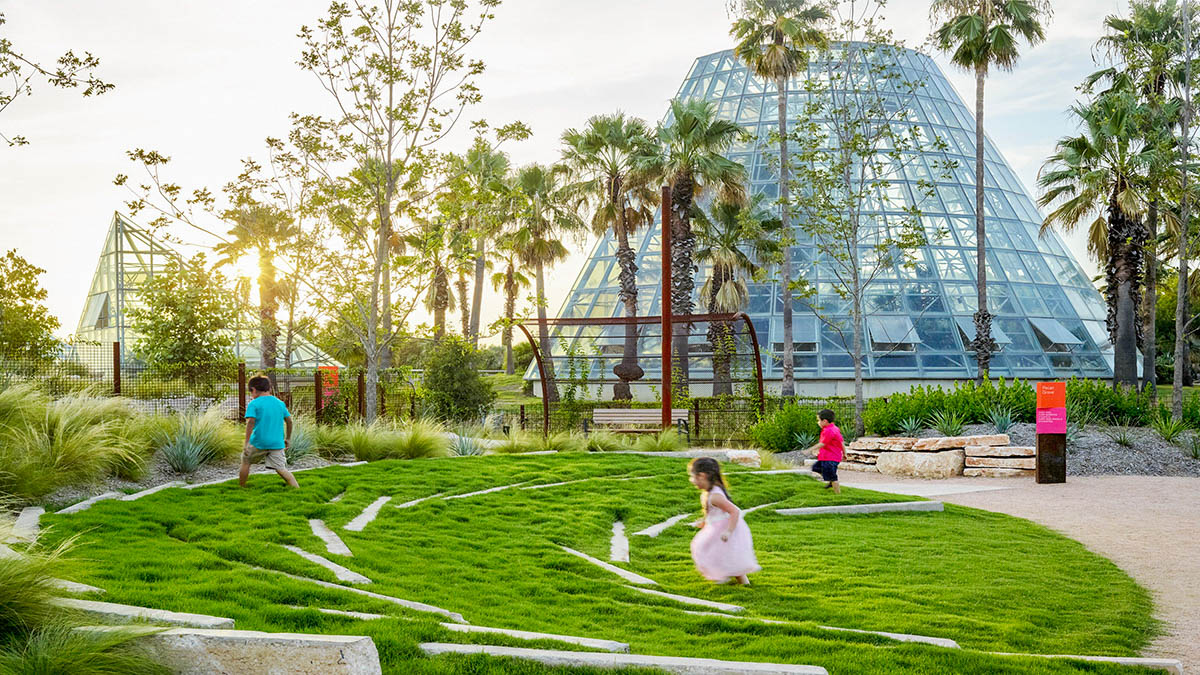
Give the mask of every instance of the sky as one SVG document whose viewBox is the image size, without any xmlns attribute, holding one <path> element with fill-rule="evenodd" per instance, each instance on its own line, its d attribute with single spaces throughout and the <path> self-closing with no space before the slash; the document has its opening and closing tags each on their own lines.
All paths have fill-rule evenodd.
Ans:
<svg viewBox="0 0 1200 675">
<path fill-rule="evenodd" d="M 101 3 L 60 0 L 0 0 L 7 22 L 2 33 L 17 49 L 48 62 L 65 50 L 89 51 L 101 58 L 100 77 L 117 85 L 112 92 L 93 98 L 43 86 L 0 113 L 0 133 L 28 136 L 30 146 L 0 148 L 0 252 L 12 249 L 43 269 L 50 311 L 62 321 L 61 336 L 74 332 L 112 214 L 124 209 L 125 191 L 113 185 L 114 175 L 134 170 L 124 151 L 135 148 L 155 149 L 173 158 L 165 174 L 182 185 L 218 188 L 239 172 L 241 157 L 261 154 L 265 137 L 285 135 L 290 113 L 328 112 L 329 100 L 313 77 L 295 65 L 300 49 L 298 29 L 323 17 L 328 0 L 207 0 L 203 2 L 117 0 Z M 515 165 L 557 160 L 562 130 L 582 125 L 589 116 L 619 110 L 652 122 L 659 120 L 696 57 L 731 47 L 726 0 L 504 0 L 469 53 L 488 65 L 478 82 L 485 100 L 468 114 L 498 124 L 520 119 L 534 129 L 532 139 L 505 147 Z M 987 83 L 985 129 L 1034 197 L 1037 171 L 1059 138 L 1075 130 L 1065 110 L 1077 98 L 1076 85 L 1095 68 L 1092 49 L 1106 15 L 1127 10 L 1119 0 L 1053 0 L 1055 13 L 1044 43 L 1025 51 L 1014 73 L 993 72 Z M 887 25 L 910 47 L 921 47 L 929 33 L 928 0 L 891 0 L 886 8 Z M 548 306 L 558 309 L 592 246 L 588 242 L 549 275 Z M 974 101 L 974 77 L 950 66 L 942 54 L 933 55 L 971 109 Z M 1066 236 L 1069 247 L 1091 276 L 1097 268 L 1087 257 L 1083 233 Z M 495 319 L 502 302 L 485 296 L 484 325 Z M 446 151 L 463 150 L 470 140 L 465 130 L 448 141 Z"/>
</svg>

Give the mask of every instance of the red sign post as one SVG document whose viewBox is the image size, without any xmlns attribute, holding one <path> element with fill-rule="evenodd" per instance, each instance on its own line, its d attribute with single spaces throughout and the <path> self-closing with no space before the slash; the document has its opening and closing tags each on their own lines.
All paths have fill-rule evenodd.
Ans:
<svg viewBox="0 0 1200 675">
<path fill-rule="evenodd" d="M 1037 406 L 1036 411 L 1036 482 L 1041 483 L 1064 483 L 1066 474 L 1066 401 L 1065 382 L 1043 382 L 1036 385 Z"/>
</svg>

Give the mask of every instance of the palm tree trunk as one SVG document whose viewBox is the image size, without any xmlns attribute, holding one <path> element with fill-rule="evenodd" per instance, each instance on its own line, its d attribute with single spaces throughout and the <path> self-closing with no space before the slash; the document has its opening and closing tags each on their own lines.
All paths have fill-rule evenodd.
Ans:
<svg viewBox="0 0 1200 675">
<path fill-rule="evenodd" d="M 1116 290 L 1115 308 L 1114 363 L 1113 386 L 1137 386 L 1137 300 L 1141 274 L 1140 268 L 1144 254 L 1145 240 L 1145 228 L 1141 222 L 1125 214 L 1117 202 L 1116 197 L 1126 186 L 1119 184 L 1113 188 L 1108 209 L 1110 258 L 1107 269 L 1108 288 Z"/>
<path fill-rule="evenodd" d="M 517 288 L 513 266 L 510 261 L 506 271 L 505 282 L 505 321 L 502 336 L 502 340 L 505 351 L 505 374 L 510 375 L 514 374 L 513 333 L 513 324 L 517 293 Z"/>
<path fill-rule="evenodd" d="M 446 275 L 445 268 L 439 264 L 435 268 L 432 284 L 434 324 L 434 340 L 440 340 L 445 334 L 445 315 L 449 300 L 448 289 L 448 282 Z"/>
<path fill-rule="evenodd" d="M 535 266 L 539 348 L 542 353 L 542 363 L 546 371 L 542 374 L 547 385 L 543 394 L 549 402 L 554 403 L 559 400 L 557 385 L 555 379 L 548 325 L 544 287 L 544 265 L 539 261 Z"/>
<path fill-rule="evenodd" d="M 672 273 L 672 314 L 676 317 L 694 315 L 694 271 L 693 254 L 695 239 L 690 226 L 690 213 L 693 199 L 694 183 L 691 174 L 682 174 L 673 181 L 671 199 L 674 212 L 671 225 Z M 685 321 L 673 323 L 673 341 L 676 361 L 673 382 L 676 392 L 683 397 L 688 396 L 689 364 L 689 337 L 691 325 Z"/>
<path fill-rule="evenodd" d="M 1142 339 L 1143 363 L 1143 387 L 1153 404 L 1157 400 L 1156 383 L 1156 337 L 1155 333 L 1157 292 L 1157 231 L 1158 209 L 1157 199 L 1149 205 L 1148 220 L 1148 242 L 1145 248 L 1145 287 L 1143 295 L 1143 316 Z"/>
<path fill-rule="evenodd" d="M 618 246 L 616 256 L 619 269 L 619 298 L 623 305 L 625 317 L 630 321 L 624 326 L 624 338 L 621 362 L 613 370 L 619 379 L 614 385 L 613 400 L 632 400 L 631 381 L 641 379 L 645 373 L 638 363 L 637 324 L 633 322 L 637 316 L 636 256 L 629 243 L 623 207 L 617 227 Z"/>
<path fill-rule="evenodd" d="M 780 211 L 781 229 L 784 247 L 780 281 L 783 306 L 782 318 L 783 322 L 782 387 L 781 394 L 785 397 L 795 396 L 794 369 L 793 303 L 791 289 L 792 261 L 791 232 L 789 222 L 790 209 L 788 175 L 787 127 L 786 122 L 786 79 L 780 75 L 777 79 L 778 101 L 777 111 L 780 137 L 780 169 L 779 186 L 781 206 Z"/>
<path fill-rule="evenodd" d="M 1137 386 L 1136 357 L 1137 346 L 1136 331 L 1136 303 L 1133 296 L 1133 279 L 1123 279 L 1118 285 L 1117 312 L 1117 329 L 1114 359 L 1114 385 Z"/>
<path fill-rule="evenodd" d="M 986 72 L 984 68 L 976 68 L 976 103 L 975 194 L 977 257 L 977 310 L 974 320 L 976 334 L 973 344 L 978 366 L 976 383 L 981 385 L 988 373 L 994 344 L 991 335 L 991 316 L 987 302 L 986 238 L 985 225 L 984 192 L 984 91 Z"/>
<path fill-rule="evenodd" d="M 464 338 L 470 340 L 474 334 L 472 331 L 476 328 L 475 314 L 468 305 L 467 300 L 467 281 L 464 273 L 460 269 L 456 282 L 456 286 L 461 317 L 461 332 Z"/>
<path fill-rule="evenodd" d="M 266 370 L 274 391 L 276 382 L 276 375 L 273 371 L 277 364 L 277 355 L 278 339 L 280 332 L 276 317 L 278 306 L 278 296 L 276 284 L 276 271 L 271 253 L 267 250 L 260 248 L 259 255 L 260 274 L 259 282 L 260 305 L 259 309 L 261 330 L 260 341 L 261 367 Z"/>
<path fill-rule="evenodd" d="M 1188 190 L 1189 155 L 1188 149 L 1192 99 L 1190 87 L 1185 87 L 1183 111 L 1181 117 L 1181 138 L 1185 139 L 1180 144 L 1182 185 L 1180 211 L 1179 265 L 1177 291 L 1177 305 L 1175 327 L 1174 366 L 1172 389 L 1172 417 L 1178 421 L 1182 420 L 1182 405 L 1184 374 L 1189 370 L 1186 353 L 1189 309 L 1188 302 L 1190 280 L 1188 272 L 1190 232 Z M 1185 59 L 1185 82 L 1191 82 L 1191 48 L 1192 42 L 1190 18 L 1191 11 L 1185 1 L 1183 8 Z"/>
<path fill-rule="evenodd" d="M 474 284 L 470 315 L 469 333 L 472 346 L 478 346 L 478 341 L 480 330 L 480 316 L 482 305 L 482 297 L 486 264 L 485 255 L 485 240 L 483 236 L 476 236 L 476 255 L 474 263 Z"/>
</svg>

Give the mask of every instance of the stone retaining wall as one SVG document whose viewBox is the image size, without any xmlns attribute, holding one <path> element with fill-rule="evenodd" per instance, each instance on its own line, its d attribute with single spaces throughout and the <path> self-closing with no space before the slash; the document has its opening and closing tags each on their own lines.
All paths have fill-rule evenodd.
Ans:
<svg viewBox="0 0 1200 675">
<path fill-rule="evenodd" d="M 840 467 L 845 470 L 874 472 L 891 475 L 925 478 L 947 478 L 953 476 L 1007 477 L 1026 477 L 1035 475 L 1035 448 L 1012 446 L 1008 434 L 987 435 L 925 438 L 893 437 L 865 437 L 857 439 L 847 446 L 845 458 Z"/>
</svg>

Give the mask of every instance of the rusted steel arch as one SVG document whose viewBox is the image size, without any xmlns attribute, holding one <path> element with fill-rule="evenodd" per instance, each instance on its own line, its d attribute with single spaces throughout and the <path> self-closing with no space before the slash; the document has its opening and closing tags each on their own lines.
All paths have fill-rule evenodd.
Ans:
<svg viewBox="0 0 1200 675">
<path fill-rule="evenodd" d="M 759 410 L 765 410 L 765 398 L 760 345 L 754 325 L 747 314 L 743 312 L 736 313 L 683 315 L 674 317 L 675 323 L 740 322 L 745 324 L 753 351 Z M 663 317 L 656 315 L 633 317 L 593 317 L 548 318 L 545 322 L 547 326 L 603 326 L 635 324 L 640 325 L 660 324 Z M 539 380 L 542 388 L 543 434 L 548 436 L 550 419 L 550 406 L 547 394 L 549 387 L 543 355 L 538 342 L 525 323 L 517 323 L 530 345 L 538 370 Z M 537 326 L 537 320 L 529 322 L 529 326 Z"/>
</svg>

